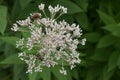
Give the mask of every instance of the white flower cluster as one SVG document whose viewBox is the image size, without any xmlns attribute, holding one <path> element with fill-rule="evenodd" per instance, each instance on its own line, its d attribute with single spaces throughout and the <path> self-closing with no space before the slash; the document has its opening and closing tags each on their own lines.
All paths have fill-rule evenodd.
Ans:
<svg viewBox="0 0 120 80">
<path fill-rule="evenodd" d="M 53 67 L 60 64 L 62 65 L 62 67 L 59 72 L 65 75 L 67 74 L 67 72 L 64 67 L 64 65 L 65 63 L 71 66 L 70 67 L 72 70 L 76 65 L 76 63 L 80 63 L 79 54 L 76 50 L 77 49 L 77 45 L 80 44 L 85 45 L 85 43 L 86 39 L 77 40 L 80 38 L 82 34 L 82 30 L 78 27 L 80 26 L 75 24 L 75 23 L 71 25 L 64 21 L 65 20 L 58 22 L 55 20 L 60 16 L 65 13 L 67 13 L 67 8 L 65 8 L 62 6 L 58 5 L 54 7 L 51 6 L 51 4 L 48 8 L 49 11 L 51 15 L 49 19 L 49 16 L 48 18 L 44 10 L 45 4 L 41 4 L 38 6 L 40 10 L 42 10 L 45 17 L 42 17 L 41 13 L 36 13 L 30 14 L 30 15 L 27 19 L 23 20 L 20 20 L 15 23 L 11 29 L 12 30 L 16 32 L 17 31 L 19 31 L 23 33 L 29 33 L 29 36 L 26 38 L 23 37 L 23 38 L 16 42 L 16 47 L 22 50 L 19 54 L 20 59 L 24 61 L 28 64 L 28 69 L 27 73 L 37 72 L 41 72 L 42 70 L 42 66 Z M 55 15 L 59 13 L 59 15 L 57 16 Z M 23 29 L 24 28 L 26 29 Z"/>
</svg>

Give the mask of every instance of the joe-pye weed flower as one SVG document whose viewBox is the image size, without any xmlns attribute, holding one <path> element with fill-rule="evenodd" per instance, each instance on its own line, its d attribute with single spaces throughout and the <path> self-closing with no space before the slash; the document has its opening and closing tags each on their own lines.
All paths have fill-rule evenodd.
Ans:
<svg viewBox="0 0 120 80">
<path fill-rule="evenodd" d="M 80 53 L 79 53 L 76 51 L 77 47 L 78 44 L 85 45 L 85 43 L 86 39 L 77 40 L 80 39 L 81 35 L 82 35 L 82 31 L 80 27 L 74 23 L 72 25 L 68 24 L 65 20 L 58 22 L 57 19 L 62 15 L 66 13 L 67 13 L 67 8 L 66 8 L 63 6 L 58 5 L 54 7 L 50 6 L 48 6 L 48 9 L 50 13 L 50 17 L 47 16 L 44 9 L 45 8 L 45 4 L 41 4 L 37 7 L 43 12 L 44 16 L 40 13 L 36 13 L 30 14 L 30 15 L 27 19 L 23 20 L 20 20 L 15 23 L 11 29 L 12 30 L 16 32 L 18 31 L 19 32 L 26 33 L 29 35 L 26 37 L 23 36 L 20 40 L 16 42 L 16 47 L 22 51 L 23 52 L 17 53 L 19 54 L 18 56 L 21 60 L 25 61 L 28 65 L 28 68 L 27 73 L 38 72 L 42 72 L 42 66 L 50 67 L 54 67 L 56 65 L 62 64 L 61 66 L 60 73 L 64 74 L 65 76 L 67 73 L 67 72 L 64 67 L 64 63 L 68 63 L 66 64 L 70 65 L 70 69 L 73 69 L 76 65 L 76 63 L 80 63 L 81 61 L 79 57 Z"/>
</svg>

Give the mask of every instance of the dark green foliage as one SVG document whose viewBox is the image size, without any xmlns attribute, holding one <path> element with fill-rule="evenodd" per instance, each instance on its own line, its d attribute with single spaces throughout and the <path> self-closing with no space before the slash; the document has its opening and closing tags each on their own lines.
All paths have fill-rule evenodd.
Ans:
<svg viewBox="0 0 120 80">
<path fill-rule="evenodd" d="M 120 0 L 0 0 L 0 80 L 120 80 Z M 20 51 L 15 48 L 15 41 L 19 39 L 22 35 L 26 37 L 27 33 L 22 34 L 20 33 L 15 33 L 10 30 L 10 29 L 15 21 L 21 19 L 25 19 L 32 12 L 39 12 L 37 5 L 41 3 L 41 2 L 46 4 L 47 5 L 55 5 L 60 4 L 68 8 L 68 14 L 65 15 L 58 20 L 60 20 L 64 19 L 71 24 L 71 23 L 75 23 L 79 24 L 83 31 L 83 36 L 81 37 L 85 37 L 87 38 L 87 42 L 85 46 L 78 45 L 78 52 L 82 53 L 81 54 L 80 57 L 82 60 L 81 64 L 78 64 L 76 68 L 72 70 L 70 70 L 66 64 L 65 68 L 66 68 L 68 72 L 68 75 L 66 76 L 60 74 L 59 71 L 60 66 L 56 66 L 55 68 L 51 68 L 49 69 L 45 67 L 42 73 L 38 73 L 28 74 L 25 73 L 27 69 L 27 65 L 23 62 L 17 57 L 19 55 L 16 53 Z"/>
<path fill-rule="evenodd" d="M 5 6 L 0 5 L 0 29 L 1 27 L 0 31 L 3 35 L 7 24 L 7 19 L 6 21 L 7 15 L 6 17 L 7 13 L 7 7 Z"/>
</svg>

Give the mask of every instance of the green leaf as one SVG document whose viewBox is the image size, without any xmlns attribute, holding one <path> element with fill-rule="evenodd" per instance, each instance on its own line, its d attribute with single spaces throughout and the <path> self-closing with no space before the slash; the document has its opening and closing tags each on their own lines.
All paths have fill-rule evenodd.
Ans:
<svg viewBox="0 0 120 80">
<path fill-rule="evenodd" d="M 98 13 L 100 18 L 106 25 L 111 24 L 116 24 L 116 22 L 113 17 L 110 16 L 103 12 L 99 10 L 97 10 Z"/>
<path fill-rule="evenodd" d="M 92 56 L 91 57 L 92 60 L 97 61 L 102 61 L 103 62 L 108 60 L 111 52 L 111 50 L 107 50 L 106 48 L 99 48 L 95 50 L 95 54 Z"/>
<path fill-rule="evenodd" d="M 76 5 L 77 3 L 80 7 L 81 8 L 86 12 L 87 10 L 88 4 L 88 0 L 72 0 L 76 2 Z"/>
<path fill-rule="evenodd" d="M 21 7 L 24 8 L 33 0 L 20 0 Z"/>
<path fill-rule="evenodd" d="M 12 80 L 21 80 L 19 79 L 23 76 L 21 75 L 25 75 L 21 73 L 25 73 L 24 70 L 25 66 L 20 64 L 15 64 L 13 69 L 14 75 L 14 79 Z M 24 79 L 25 79 L 25 78 L 24 77 Z"/>
<path fill-rule="evenodd" d="M 105 66 L 103 70 L 102 74 L 100 78 L 102 78 L 99 80 L 110 80 L 110 79 L 114 73 L 116 71 L 114 70 L 108 71 L 108 66 Z"/>
<path fill-rule="evenodd" d="M 6 57 L 11 55 L 16 52 L 16 48 L 13 46 L 9 44 L 6 44 L 4 50 L 4 54 Z"/>
<path fill-rule="evenodd" d="M 51 80 L 51 72 L 49 68 L 48 67 L 44 67 L 43 71 L 41 72 L 40 76 L 42 79 L 43 80 Z M 47 72 L 47 73 L 46 74 L 46 72 Z"/>
<path fill-rule="evenodd" d="M 77 14 L 76 14 L 75 18 L 79 24 L 81 28 L 85 29 L 86 30 L 90 30 L 90 27 L 88 27 L 88 18 L 86 14 L 87 13 L 79 13 Z"/>
<path fill-rule="evenodd" d="M 101 38 L 97 46 L 98 48 L 107 47 L 113 45 L 116 41 L 116 37 L 115 37 L 111 35 L 105 35 L 105 36 Z"/>
<path fill-rule="evenodd" d="M 39 77 L 40 73 L 36 72 L 31 73 L 33 74 L 29 73 L 29 80 L 39 80 L 40 76 Z"/>
<path fill-rule="evenodd" d="M 11 13 L 11 18 L 13 22 L 17 22 L 15 21 L 19 19 L 18 18 L 21 13 L 21 11 L 23 14 L 23 10 L 22 12 L 21 10 L 21 7 L 19 1 L 20 0 L 15 0 L 14 3 Z"/>
<path fill-rule="evenodd" d="M 0 63 L 1 64 L 23 64 L 24 62 L 19 59 L 18 54 L 14 54 L 10 56 L 9 56 L 6 58 L 1 62 Z"/>
<path fill-rule="evenodd" d="M 66 7 L 67 9 L 68 7 L 68 14 L 72 14 L 80 12 L 83 12 L 83 10 L 78 6 L 69 0 L 57 0 L 53 2 L 53 5 L 55 5 L 59 3 L 61 5 Z"/>
<path fill-rule="evenodd" d="M 120 23 L 118 24 L 105 26 L 103 29 L 110 31 L 112 34 L 113 35 L 117 37 L 120 37 Z"/>
<path fill-rule="evenodd" d="M 29 13 L 37 12 L 41 12 L 38 8 L 38 6 L 37 6 L 39 2 L 36 2 L 32 4 L 28 4 L 25 8 L 20 11 L 20 15 L 18 15 L 18 19 L 25 19 L 31 14 Z"/>
<path fill-rule="evenodd" d="M 88 33 L 83 36 L 87 39 L 87 41 L 91 42 L 95 42 L 99 41 L 100 37 L 100 34 L 96 32 L 90 32 L 92 33 Z"/>
<path fill-rule="evenodd" d="M 85 80 L 96 80 L 96 78 L 100 73 L 102 68 L 98 66 L 94 66 L 96 67 L 92 66 L 94 67 L 88 69 L 87 73 L 86 78 Z M 93 76 L 93 74 L 94 74 L 94 75 Z"/>
<path fill-rule="evenodd" d="M 71 72 L 73 78 L 76 78 L 74 79 L 79 80 L 79 74 L 76 68 L 74 68 Z"/>
<path fill-rule="evenodd" d="M 117 65 L 119 68 L 120 70 L 120 55 L 118 56 Z M 119 51 L 119 53 L 120 53 L 120 52 Z"/>
<path fill-rule="evenodd" d="M 7 16 L 6 18 L 7 14 L 7 7 L 3 6 L 0 5 L 0 31 L 3 35 L 7 25 Z"/>
<path fill-rule="evenodd" d="M 65 67 L 65 68 L 67 72 L 67 76 L 66 74 L 67 80 L 73 80 L 72 77 L 72 75 L 70 67 Z M 74 69 L 73 68 L 73 70 L 74 70 Z"/>
<path fill-rule="evenodd" d="M 51 68 L 51 71 L 53 74 L 57 79 L 58 80 L 72 80 L 72 75 L 71 71 L 69 67 L 65 67 L 64 65 L 64 67 L 67 72 L 67 75 L 65 75 L 61 74 L 59 70 L 61 69 L 61 66 L 57 66 L 53 68 Z M 78 76 L 77 74 L 76 76 Z"/>
<path fill-rule="evenodd" d="M 69 23 L 73 23 L 74 22 L 74 18 L 72 14 L 65 14 L 58 19 L 60 21 L 64 20 L 68 22 Z"/>
<path fill-rule="evenodd" d="M 16 41 L 20 40 L 19 39 L 19 38 L 11 36 L 8 36 L 4 37 L 0 37 L 1 40 L 6 43 L 10 44 L 14 46 L 16 45 Z"/>
<path fill-rule="evenodd" d="M 113 52 L 110 56 L 108 63 L 108 71 L 110 71 L 116 68 L 117 67 L 117 63 L 119 55 L 120 55 L 118 51 L 114 51 L 116 52 Z"/>
<path fill-rule="evenodd" d="M 59 80 L 68 80 L 67 77 L 59 72 L 59 69 L 61 69 L 61 66 L 56 66 L 56 67 L 51 69 L 51 71 L 55 77 Z"/>
</svg>

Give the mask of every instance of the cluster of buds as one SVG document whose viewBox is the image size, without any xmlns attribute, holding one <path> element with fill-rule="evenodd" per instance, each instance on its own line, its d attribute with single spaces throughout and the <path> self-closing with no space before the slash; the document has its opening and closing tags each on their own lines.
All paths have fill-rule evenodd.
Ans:
<svg viewBox="0 0 120 80">
<path fill-rule="evenodd" d="M 59 5 L 55 6 L 56 7 L 49 6 L 48 9 L 50 13 L 50 17 L 47 16 L 44 10 L 45 4 L 41 4 L 37 7 L 43 12 L 44 15 L 41 15 L 41 13 L 36 13 L 30 14 L 30 15 L 27 19 L 23 20 L 20 20 L 15 23 L 11 29 L 12 30 L 16 32 L 22 32 L 23 34 L 27 33 L 27 37 L 25 37 L 23 36 L 20 40 L 16 42 L 16 46 L 19 50 L 20 48 L 22 52 L 18 53 L 19 58 L 24 61 L 28 64 L 28 68 L 27 73 L 38 72 L 42 72 L 42 67 L 44 66 L 49 67 L 53 67 L 56 65 L 61 65 L 60 73 L 64 74 L 65 76 L 67 73 L 67 72 L 64 67 L 64 64 L 68 64 L 70 67 L 70 69 L 73 69 L 76 65 L 76 63 L 80 63 L 81 61 L 79 58 L 79 53 L 76 51 L 77 47 L 78 44 L 85 45 L 85 43 L 86 39 L 80 39 L 81 35 L 82 35 L 82 31 L 79 26 L 74 23 L 70 25 L 65 21 L 64 20 L 59 22 L 57 22 L 57 19 L 63 14 L 67 13 L 67 8 L 64 7 Z"/>
</svg>

